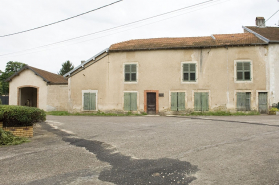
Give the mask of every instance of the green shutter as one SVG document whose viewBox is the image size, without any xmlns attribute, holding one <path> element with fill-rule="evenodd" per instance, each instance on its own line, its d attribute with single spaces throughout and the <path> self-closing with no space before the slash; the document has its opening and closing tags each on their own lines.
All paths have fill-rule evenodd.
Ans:
<svg viewBox="0 0 279 185">
<path fill-rule="evenodd" d="M 173 111 L 177 111 L 177 92 L 171 92 L 171 110 Z"/>
<path fill-rule="evenodd" d="M 194 95 L 194 110 L 197 111 L 201 111 L 201 94 L 197 92 L 195 92 Z"/>
<path fill-rule="evenodd" d="M 245 109 L 246 111 L 250 111 L 250 99 L 251 93 L 246 93 L 245 96 Z"/>
<path fill-rule="evenodd" d="M 246 109 L 246 93 L 244 92 L 238 92 L 237 95 L 237 110 L 240 111 L 245 111 Z"/>
<path fill-rule="evenodd" d="M 178 111 L 182 111 L 185 110 L 185 92 L 180 92 L 176 93 L 178 94 Z"/>
<path fill-rule="evenodd" d="M 130 104 L 131 106 L 130 99 L 130 93 L 124 93 L 124 111 L 130 111 L 131 109 Z"/>
<path fill-rule="evenodd" d="M 202 110 L 203 111 L 208 111 L 209 109 L 208 97 L 208 95 L 209 97 L 208 92 L 202 92 L 201 95 L 201 100 L 202 106 L 201 104 Z"/>
<path fill-rule="evenodd" d="M 130 103 L 131 103 L 130 107 L 131 109 L 130 110 L 132 111 L 136 111 L 137 109 L 137 93 L 130 93 Z"/>
<path fill-rule="evenodd" d="M 84 93 L 83 97 L 84 95 L 84 99 L 83 106 L 84 104 L 83 110 L 90 110 L 90 93 Z"/>
<path fill-rule="evenodd" d="M 96 93 L 90 93 L 90 110 L 96 110 Z"/>
</svg>

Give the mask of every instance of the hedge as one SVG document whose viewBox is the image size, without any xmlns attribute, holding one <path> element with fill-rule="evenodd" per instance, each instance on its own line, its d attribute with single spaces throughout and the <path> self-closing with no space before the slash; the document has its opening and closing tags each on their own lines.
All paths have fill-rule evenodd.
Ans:
<svg viewBox="0 0 279 185">
<path fill-rule="evenodd" d="M 11 105 L 0 105 L 0 121 L 2 121 L 4 127 L 15 127 L 28 126 L 32 126 L 34 123 L 44 121 L 46 120 L 46 115 L 45 111 L 34 107 L 19 106 Z"/>
</svg>

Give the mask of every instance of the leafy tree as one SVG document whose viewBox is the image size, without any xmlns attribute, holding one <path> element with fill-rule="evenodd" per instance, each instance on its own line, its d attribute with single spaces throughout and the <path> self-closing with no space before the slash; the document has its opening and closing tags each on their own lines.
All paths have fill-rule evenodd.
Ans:
<svg viewBox="0 0 279 185">
<path fill-rule="evenodd" d="M 5 82 L 5 80 L 21 69 L 21 68 L 25 66 L 26 64 L 20 62 L 16 62 L 10 61 L 6 64 L 5 72 L 1 72 L 3 73 L 0 75 L 1 88 L 0 93 L 3 94 L 8 94 L 9 92 L 9 83 L 7 82 Z"/>
<path fill-rule="evenodd" d="M 62 64 L 62 68 L 60 70 L 58 74 L 63 76 L 65 74 L 73 69 L 74 69 L 74 65 L 69 61 L 67 61 Z"/>
</svg>

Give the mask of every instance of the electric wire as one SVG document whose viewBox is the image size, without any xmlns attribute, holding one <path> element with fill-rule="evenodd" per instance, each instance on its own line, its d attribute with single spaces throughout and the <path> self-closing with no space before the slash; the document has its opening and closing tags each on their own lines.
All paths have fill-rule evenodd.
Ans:
<svg viewBox="0 0 279 185">
<path fill-rule="evenodd" d="M 56 42 L 49 44 L 44 45 L 19 51 L 10 53 L 8 53 L 0 55 L 0 57 L 8 55 L 10 55 L 23 52 L 32 50 L 46 47 L 62 43 L 67 42 L 78 39 L 82 38 L 96 34 L 109 31 L 123 27 L 128 26 L 141 22 L 159 17 L 165 15 L 187 9 L 195 7 L 208 3 L 220 1 L 222 0 L 208 0 L 206 1 L 192 5 L 181 8 L 167 12 L 153 16 L 142 19 L 128 23 L 117 26 L 110 28 L 102 30 L 84 35 L 68 39 Z"/>
<path fill-rule="evenodd" d="M 131 30 L 145 26 L 160 22 L 177 17 L 183 15 L 200 10 L 206 8 L 229 1 L 231 1 L 232 0 L 227 0 L 223 2 L 222 2 L 207 6 L 208 7 L 205 7 L 195 10 L 181 14 L 164 19 L 157 21 L 152 22 L 147 24 L 142 25 L 132 28 L 128 29 L 113 33 L 98 37 L 91 39 L 78 42 L 72 43 L 68 44 L 71 45 L 72 45 L 86 42 L 99 39 L 102 38 L 112 35 L 120 33 Z M 15 55 L 12 56 L 17 56 L 31 54 L 40 52 L 48 50 L 55 49 L 67 46 L 69 45 L 63 45 L 61 46 L 54 47 L 52 48 L 48 48 L 46 49 L 33 52 L 21 54 Z"/>
<path fill-rule="evenodd" d="M 265 23 L 270 19 L 276 14 L 279 12 L 279 10 L 277 10 L 274 14 L 265 21 Z"/>
<path fill-rule="evenodd" d="M 116 1 L 112 3 L 105 5 L 101 7 L 99 7 L 95 9 L 82 13 L 68 18 L 61 20 L 48 24 L 41 26 L 26 30 L 22 31 L 9 34 L 3 35 L 0 36 L 1 37 L 6 37 L 19 34 L 22 33 L 28 32 L 31 31 L 45 27 L 53 25 L 59 23 L 75 18 L 86 14 L 90 13 L 94 11 L 99 10 L 112 5 L 122 1 L 124 0 L 119 0 L 117 1 Z"/>
</svg>

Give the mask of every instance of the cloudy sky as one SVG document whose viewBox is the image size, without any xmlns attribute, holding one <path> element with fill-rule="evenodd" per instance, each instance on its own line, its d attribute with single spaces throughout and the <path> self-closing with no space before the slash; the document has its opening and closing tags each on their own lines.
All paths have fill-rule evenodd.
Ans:
<svg viewBox="0 0 279 185">
<path fill-rule="evenodd" d="M 110 6 L 87 14 L 64 22 L 25 33 L 4 37 L 0 37 L 0 70 L 4 71 L 7 61 L 16 61 L 25 63 L 31 66 L 46 70 L 55 73 L 59 71 L 63 62 L 70 60 L 75 66 L 79 65 L 82 60 L 86 60 L 93 56 L 104 49 L 108 48 L 111 44 L 132 39 L 167 37 L 179 37 L 208 36 L 212 34 L 241 33 L 243 32 L 242 26 L 254 26 L 256 17 L 261 16 L 267 19 L 273 15 L 279 8 L 279 2 L 274 0 L 173 0 L 124 0 Z M 71 17 L 117 1 L 117 0 L 37 0 L 0 0 L 0 36 L 26 30 L 44 25 Z M 279 12 L 266 22 L 266 26 L 278 26 Z M 177 9 L 181 10 L 125 26 L 120 26 L 157 15 L 172 11 Z M 202 2 L 208 2 L 196 6 L 188 7 Z M 109 28 L 119 27 L 116 29 Z M 84 35 L 88 36 L 80 37 Z"/>
</svg>

